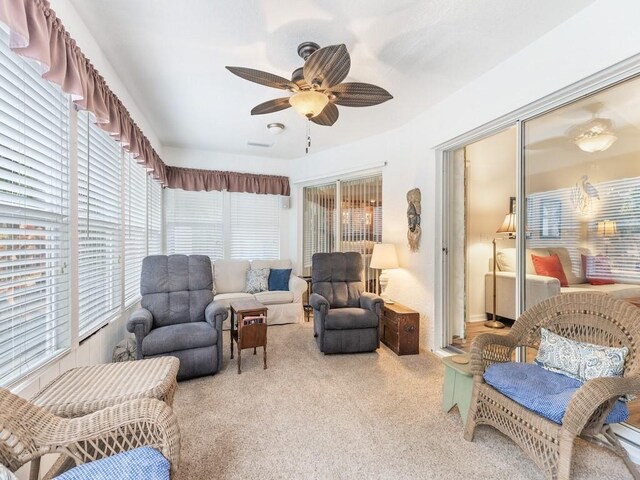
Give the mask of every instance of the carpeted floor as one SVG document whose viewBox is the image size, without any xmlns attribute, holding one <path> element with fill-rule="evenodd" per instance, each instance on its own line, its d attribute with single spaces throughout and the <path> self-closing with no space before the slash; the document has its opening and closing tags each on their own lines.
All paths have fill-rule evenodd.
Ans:
<svg viewBox="0 0 640 480">
<path fill-rule="evenodd" d="M 229 360 L 228 332 L 225 332 L 225 357 L 223 370 L 216 375 L 180 383 L 174 405 L 179 418 L 182 437 L 182 459 L 178 479 L 456 479 L 543 479 L 541 472 L 510 440 L 488 427 L 478 427 L 474 443 L 463 441 L 461 419 L 456 409 L 447 414 L 440 409 L 443 369 L 437 357 L 424 352 L 419 355 L 399 357 L 383 346 L 374 354 L 324 356 L 319 352 L 308 323 L 269 327 L 268 369 L 263 371 L 261 351 L 255 357 L 249 349 L 243 352 L 243 374 L 237 375 L 237 359 Z M 574 468 L 575 479 L 631 479 L 621 460 L 604 450 L 579 442 Z"/>
</svg>

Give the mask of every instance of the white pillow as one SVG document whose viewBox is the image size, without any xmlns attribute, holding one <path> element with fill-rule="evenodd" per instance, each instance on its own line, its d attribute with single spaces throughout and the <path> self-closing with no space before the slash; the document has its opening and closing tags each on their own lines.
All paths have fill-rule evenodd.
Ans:
<svg viewBox="0 0 640 480">
<path fill-rule="evenodd" d="M 268 289 L 268 280 L 270 269 L 268 268 L 264 268 L 260 269 L 248 269 L 246 276 L 246 281 L 245 292 L 247 293 L 254 294 L 269 290 Z"/>
<path fill-rule="evenodd" d="M 535 360 L 545 369 L 571 377 L 583 382 L 600 377 L 618 377 L 623 375 L 625 359 L 628 353 L 628 347 L 608 347 L 575 341 L 556 334 L 544 328 L 541 328 L 541 343 Z"/>
</svg>

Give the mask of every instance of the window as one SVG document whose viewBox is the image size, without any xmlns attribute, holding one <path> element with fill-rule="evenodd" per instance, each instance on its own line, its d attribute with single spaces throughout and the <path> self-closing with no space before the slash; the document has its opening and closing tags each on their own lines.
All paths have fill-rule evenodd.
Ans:
<svg viewBox="0 0 640 480">
<path fill-rule="evenodd" d="M 167 253 L 172 254 L 205 254 L 213 259 L 234 258 L 263 259 L 280 257 L 280 196 L 222 192 L 193 192 L 169 189 L 166 193 L 166 223 Z"/>
<path fill-rule="evenodd" d="M 280 257 L 280 197 L 272 195 L 263 195 L 247 193 L 229 193 L 230 206 L 229 210 L 230 216 L 230 258 L 251 259 L 274 259 Z"/>
<path fill-rule="evenodd" d="M 81 338 L 87 336 L 112 318 L 120 310 L 122 278 L 120 262 L 122 234 L 121 181 L 122 155 L 120 145 L 93 123 L 90 115 L 81 111 L 78 115 L 78 196 L 79 274 L 79 333 Z"/>
<path fill-rule="evenodd" d="M 5 385 L 22 376 L 70 346 L 68 271 L 69 249 L 68 215 L 69 187 L 68 182 L 69 162 L 69 100 L 57 88 L 41 79 L 37 67 L 12 53 L 7 46 L 7 35 L 0 31 L 2 38 L 0 42 L 0 384 Z"/>
<path fill-rule="evenodd" d="M 145 169 L 138 165 L 132 155 L 126 154 L 124 163 L 125 171 L 125 218 L 124 279 L 124 303 L 127 307 L 134 301 L 138 300 L 140 291 L 140 277 L 142 262 L 147 252 L 147 194 L 146 190 L 147 182 L 147 175 Z"/>
<path fill-rule="evenodd" d="M 148 211 L 147 220 L 147 255 L 153 255 L 162 254 L 162 197 L 163 191 L 161 185 L 149 176 L 147 176 L 147 207 Z"/>
<path fill-rule="evenodd" d="M 167 216 L 166 220 L 167 238 L 167 254 L 200 254 L 207 255 L 214 259 L 224 258 L 223 197 L 223 192 L 196 192 L 170 189 L 166 191 L 167 205 Z"/>
</svg>

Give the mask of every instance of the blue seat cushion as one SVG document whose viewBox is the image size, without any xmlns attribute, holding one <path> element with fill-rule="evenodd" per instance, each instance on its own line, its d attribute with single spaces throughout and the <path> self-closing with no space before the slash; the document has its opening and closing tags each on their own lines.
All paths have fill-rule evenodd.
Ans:
<svg viewBox="0 0 640 480">
<path fill-rule="evenodd" d="M 325 330 L 332 330 L 355 329 L 370 328 L 377 328 L 379 320 L 378 316 L 373 312 L 369 310 L 361 308 L 331 308 L 325 318 Z"/>
<path fill-rule="evenodd" d="M 572 395 L 581 387 L 582 382 L 564 375 L 549 371 L 536 364 L 513 362 L 508 362 L 490 365 L 484 373 L 485 382 L 507 397 L 526 408 L 558 424 L 562 424 L 562 420 Z M 628 417 L 627 404 L 618 400 L 606 420 L 606 423 L 617 423 L 625 421 Z"/>
<path fill-rule="evenodd" d="M 165 354 L 176 351 L 187 350 L 204 347 L 212 346 L 217 343 L 217 330 L 206 322 L 190 322 L 166 326 L 152 329 L 143 339 L 142 346 L 142 352 L 145 356 Z"/>
<path fill-rule="evenodd" d="M 55 477 L 56 480 L 111 480 L 115 478 L 122 480 L 170 480 L 170 465 L 167 459 L 158 451 L 150 447 L 143 447 L 121 453 L 99 460 L 77 466 L 59 476 Z"/>
</svg>

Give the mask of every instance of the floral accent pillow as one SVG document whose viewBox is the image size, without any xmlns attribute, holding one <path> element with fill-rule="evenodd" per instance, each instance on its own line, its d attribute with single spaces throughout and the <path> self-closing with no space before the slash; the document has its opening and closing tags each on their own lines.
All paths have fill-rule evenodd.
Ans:
<svg viewBox="0 0 640 480">
<path fill-rule="evenodd" d="M 622 376 L 624 369 L 624 364 L 628 351 L 628 347 L 608 347 L 574 341 L 556 334 L 542 327 L 540 347 L 535 361 L 547 370 L 566 375 L 583 382 L 600 377 L 615 377 Z"/>
<path fill-rule="evenodd" d="M 250 269 L 247 271 L 246 280 L 245 292 L 252 294 L 263 292 L 268 290 L 268 281 L 270 270 L 268 267 L 263 269 Z"/>
</svg>

